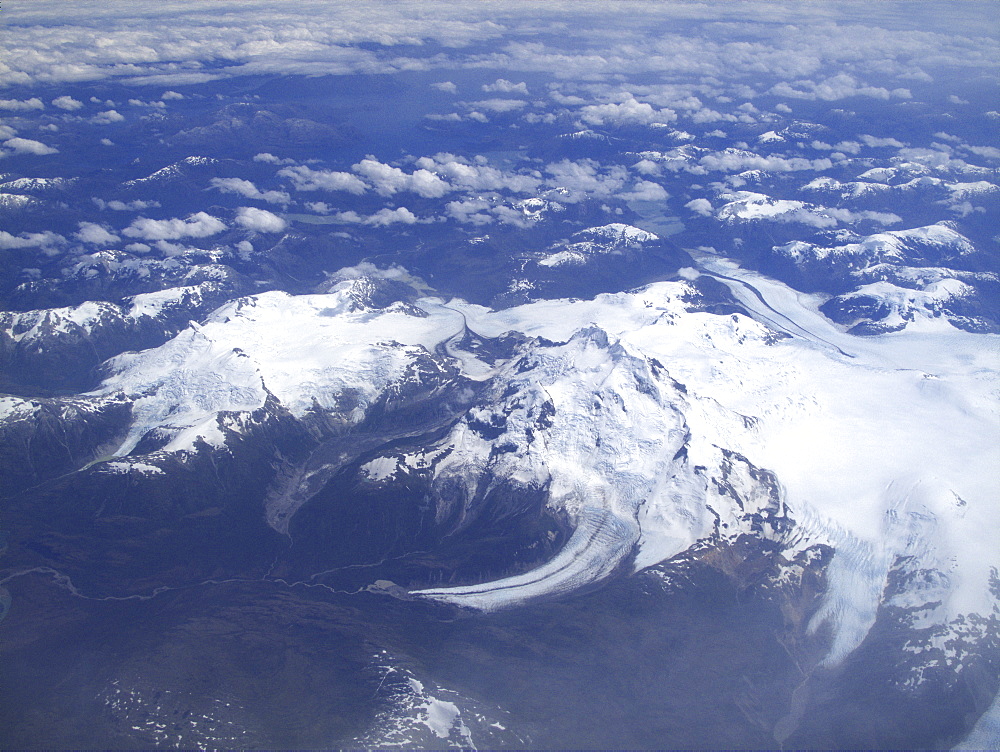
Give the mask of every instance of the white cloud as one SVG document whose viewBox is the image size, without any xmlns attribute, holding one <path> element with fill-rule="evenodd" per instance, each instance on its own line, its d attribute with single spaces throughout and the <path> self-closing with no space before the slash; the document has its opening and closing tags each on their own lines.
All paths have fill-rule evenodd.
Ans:
<svg viewBox="0 0 1000 752">
<path fill-rule="evenodd" d="M 295 159 L 282 159 L 270 153 L 257 153 L 253 158 L 253 161 L 258 162 L 268 163 L 282 165 L 295 164 Z"/>
<path fill-rule="evenodd" d="M 570 192 L 559 199 L 562 201 L 577 202 L 587 197 L 609 198 L 621 192 L 626 184 L 628 177 L 626 169 L 617 165 L 604 170 L 599 163 L 593 160 L 586 159 L 577 161 L 565 160 L 547 165 L 545 171 L 551 176 L 546 182 L 551 188 L 560 188 Z"/>
<path fill-rule="evenodd" d="M 156 208 L 160 207 L 160 202 L 153 200 L 134 200 L 127 203 L 119 200 L 105 201 L 99 198 L 94 198 L 93 201 L 100 209 L 109 209 L 117 211 L 137 211 L 144 210 L 148 208 Z"/>
<path fill-rule="evenodd" d="M 105 125 L 123 121 L 126 119 L 117 110 L 112 109 L 98 113 L 89 120 L 92 124 Z"/>
<path fill-rule="evenodd" d="M 890 137 L 881 138 L 866 134 L 861 134 L 858 137 L 861 142 L 870 147 L 879 148 L 883 147 L 904 148 L 906 144 Z"/>
<path fill-rule="evenodd" d="M 163 101 L 153 101 L 147 102 L 134 98 L 128 100 L 128 104 L 135 107 L 148 107 L 156 109 L 165 109 L 166 105 Z"/>
<path fill-rule="evenodd" d="M 460 222 L 468 224 L 481 225 L 492 223 L 494 219 L 489 213 L 492 208 L 491 203 L 481 198 L 470 198 L 470 199 L 451 201 L 445 207 L 446 215 Z"/>
<path fill-rule="evenodd" d="M 471 163 L 467 160 L 452 154 L 443 153 L 430 157 L 422 157 L 415 162 L 416 166 L 434 173 L 448 180 L 455 188 L 473 191 L 509 191 L 517 193 L 535 193 L 542 183 L 541 176 L 507 172 L 479 162 Z"/>
<path fill-rule="evenodd" d="M 490 99 L 464 103 L 467 108 L 477 112 L 482 110 L 495 113 L 505 113 L 519 110 L 525 107 L 528 103 L 524 100 L 499 98 Z"/>
<path fill-rule="evenodd" d="M 788 114 L 792 112 L 792 110 L 787 104 L 781 103 L 777 103 L 774 108 L 776 112 L 779 112 L 784 114 Z"/>
<path fill-rule="evenodd" d="M 953 94 L 954 95 L 949 95 L 948 99 L 949 103 L 960 105 L 966 105 L 970 104 L 970 102 L 958 96 Z"/>
<path fill-rule="evenodd" d="M 711 216 L 713 209 L 711 202 L 709 200 L 702 198 L 697 198 L 685 204 L 685 207 L 702 216 Z"/>
<path fill-rule="evenodd" d="M 961 143 L 962 139 L 956 136 L 947 133 L 942 131 L 940 131 L 933 134 L 935 138 L 937 138 L 943 141 L 949 141 L 955 143 Z"/>
<path fill-rule="evenodd" d="M 861 83 L 849 74 L 841 73 L 818 82 L 803 80 L 778 83 L 771 88 L 770 93 L 778 96 L 827 101 L 833 101 L 851 97 L 862 96 L 886 100 L 893 97 L 908 99 L 912 97 L 909 90 L 901 88 L 890 90 L 883 87 L 874 87 Z"/>
<path fill-rule="evenodd" d="M 0 110 L 13 111 L 19 111 L 42 110 L 46 106 L 37 96 L 26 100 L 6 99 L 0 99 Z"/>
<path fill-rule="evenodd" d="M 84 106 L 83 102 L 79 101 L 68 95 L 63 95 L 52 100 L 52 104 L 56 107 L 68 111 L 74 111 L 80 109 Z"/>
<path fill-rule="evenodd" d="M 658 176 L 662 174 L 663 169 L 661 165 L 651 160 L 644 158 L 631 167 L 641 174 L 653 176 Z"/>
<path fill-rule="evenodd" d="M 525 95 L 529 94 L 527 86 L 525 82 L 514 83 L 506 79 L 498 78 L 494 83 L 483 85 L 481 89 L 485 92 L 506 93 L 506 94 L 517 93 Z"/>
<path fill-rule="evenodd" d="M 301 191 L 323 190 L 328 191 L 345 191 L 357 195 L 364 193 L 368 188 L 366 183 L 353 174 L 344 172 L 320 170 L 315 170 L 304 165 L 282 168 L 277 174 L 290 179 L 295 189 Z"/>
<path fill-rule="evenodd" d="M 432 87 L 439 90 L 443 92 L 454 94 L 457 93 L 457 85 L 450 81 L 443 81 L 441 82 L 432 83 L 431 86 Z"/>
<path fill-rule="evenodd" d="M 102 138 L 99 143 L 104 146 L 114 146 L 114 142 L 110 139 L 106 138 Z"/>
<path fill-rule="evenodd" d="M 12 138 L 17 134 L 17 130 L 12 127 L 4 125 L 0 125 L 0 139 L 8 139 Z"/>
<path fill-rule="evenodd" d="M 972 145 L 964 147 L 970 152 L 984 158 L 992 160 L 996 160 L 1000 159 L 1000 149 L 992 146 L 970 146 Z"/>
<path fill-rule="evenodd" d="M 198 212 L 185 219 L 173 218 L 175 219 L 156 220 L 145 218 L 139 218 L 133 221 L 131 225 L 123 230 L 123 234 L 129 237 L 140 238 L 146 240 L 174 240 L 187 237 L 200 238 L 207 237 L 218 233 L 226 229 L 226 225 L 220 220 L 204 212 Z"/>
<path fill-rule="evenodd" d="M 350 210 L 351 211 L 339 212 L 333 215 L 334 220 L 338 222 L 350 224 L 359 224 L 364 222 L 365 218 L 358 214 L 357 212 Z"/>
<path fill-rule="evenodd" d="M 431 14 L 421 4 L 285 3 L 246 0 L 247 15 L 218 11 L 218 3 L 190 0 L 181 7 L 147 2 L 118 3 L 112 13 L 99 4 L 69 4 L 47 0 L 3 10 L 19 34 L 6 42 L 5 66 L 0 70 L 0 85 L 28 85 L 113 78 L 133 83 L 200 82 L 239 75 L 384 73 L 485 68 L 509 77 L 536 70 L 559 79 L 610 80 L 614 77 L 700 80 L 718 96 L 746 99 L 749 85 L 771 80 L 820 80 L 827 71 L 848 71 L 859 79 L 877 79 L 889 95 L 904 96 L 902 84 L 928 81 L 927 70 L 990 71 L 995 67 L 995 41 L 980 30 L 965 31 L 959 23 L 950 25 L 939 10 L 922 11 L 921 25 L 882 24 L 880 14 L 859 14 L 850 6 L 809 3 L 787 6 L 764 2 L 683 4 L 645 3 L 640 17 L 607 23 L 607 8 L 601 4 L 573 5 L 573 34 L 566 33 L 564 6 L 547 3 L 527 14 L 497 14 L 492 4 L 460 3 L 436 6 Z M 438 55 L 412 50 L 442 49 Z M 811 96 L 821 93 L 796 86 Z"/>
<path fill-rule="evenodd" d="M 365 178 L 380 195 L 387 196 L 402 191 L 410 191 L 426 198 L 438 198 L 453 190 L 451 186 L 435 174 L 426 169 L 421 168 L 410 174 L 372 158 L 367 158 L 351 167 L 354 171 Z"/>
<path fill-rule="evenodd" d="M 155 243 L 155 248 L 168 257 L 181 255 L 189 251 L 197 249 L 179 244 L 169 242 L 165 240 L 160 240 Z"/>
<path fill-rule="evenodd" d="M 184 95 L 176 91 L 168 90 L 163 93 L 160 98 L 162 100 L 180 100 L 185 98 Z"/>
<path fill-rule="evenodd" d="M 17 154 L 49 155 L 58 153 L 58 150 L 43 143 L 36 140 L 16 137 L 4 141 L 4 146 L 11 149 Z"/>
<path fill-rule="evenodd" d="M 264 201 L 268 203 L 286 205 L 292 200 L 287 192 L 270 190 L 265 192 L 260 191 L 253 182 L 239 178 L 212 178 L 211 186 L 225 193 L 234 193 L 245 197 Z"/>
<path fill-rule="evenodd" d="M 644 180 L 640 180 L 628 191 L 618 196 L 625 200 L 648 201 L 665 201 L 669 196 L 666 190 L 658 184 Z"/>
<path fill-rule="evenodd" d="M 754 169 L 776 172 L 784 172 L 810 170 L 824 170 L 832 167 L 832 160 L 825 158 L 811 160 L 799 157 L 786 158 L 778 155 L 761 156 L 752 152 L 736 149 L 728 149 L 703 156 L 699 161 L 699 166 L 712 171 L 739 172 Z"/>
<path fill-rule="evenodd" d="M 121 238 L 111 232 L 105 227 L 99 224 L 88 222 L 79 222 L 79 231 L 74 234 L 75 238 L 85 243 L 100 245 L 113 245 L 120 242 Z"/>
<path fill-rule="evenodd" d="M 596 126 L 646 125 L 656 123 L 665 124 L 677 119 L 675 110 L 669 109 L 663 109 L 657 110 L 648 103 L 637 101 L 634 97 L 630 96 L 621 102 L 597 105 L 590 105 L 583 107 L 580 111 L 581 120 L 585 123 Z"/>
<path fill-rule="evenodd" d="M 398 223 L 407 224 L 413 224 L 419 221 L 417 218 L 410 210 L 405 207 L 401 207 L 391 210 L 387 208 L 382 209 L 364 220 L 364 224 L 375 226 L 385 226 Z"/>
<path fill-rule="evenodd" d="M 444 115 L 435 113 L 431 113 L 424 116 L 428 120 L 448 122 L 460 122 L 464 119 L 458 113 L 452 112 Z"/>
<path fill-rule="evenodd" d="M 841 152 L 842 157 L 848 154 L 852 154 L 856 155 L 860 153 L 861 149 L 861 144 L 854 141 L 844 141 L 838 142 L 835 146 L 821 141 L 813 140 L 810 145 L 813 149 L 820 150 Z"/>
<path fill-rule="evenodd" d="M 258 232 L 275 233 L 284 231 L 288 225 L 285 220 L 269 211 L 253 207 L 243 207 L 238 209 L 235 219 L 236 223 L 245 229 Z"/>
<path fill-rule="evenodd" d="M 21 233 L 18 237 L 0 229 L 0 249 L 15 249 L 31 247 L 49 247 L 67 242 L 64 237 L 56 233 L 50 231 L 46 231 L 38 233 Z"/>
</svg>

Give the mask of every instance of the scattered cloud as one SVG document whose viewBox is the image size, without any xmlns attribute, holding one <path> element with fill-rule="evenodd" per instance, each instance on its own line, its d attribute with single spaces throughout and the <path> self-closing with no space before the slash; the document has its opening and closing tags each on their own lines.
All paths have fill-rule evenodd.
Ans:
<svg viewBox="0 0 1000 752">
<path fill-rule="evenodd" d="M 506 113 L 516 111 L 522 109 L 528 104 L 525 100 L 501 98 L 490 99 L 464 103 L 467 108 L 473 111 L 478 112 L 483 110 L 494 113 Z"/>
<path fill-rule="evenodd" d="M 294 159 L 284 158 L 280 158 L 270 153 L 257 153 L 253 158 L 253 161 L 281 165 L 288 165 L 297 163 Z"/>
<path fill-rule="evenodd" d="M 212 178 L 211 186 L 225 193 L 234 193 L 252 199 L 257 199 L 268 203 L 286 205 L 292 200 L 287 192 L 272 190 L 261 192 L 253 182 L 239 178 Z"/>
<path fill-rule="evenodd" d="M 8 232 L 0 230 L 0 249 L 16 249 L 34 247 L 49 247 L 64 244 L 66 241 L 62 235 L 49 231 L 34 233 L 22 233 L 19 235 L 14 235 Z"/>
<path fill-rule="evenodd" d="M 417 217 L 406 207 L 401 207 L 394 209 L 383 208 L 363 221 L 366 224 L 376 226 L 385 226 L 398 223 L 407 224 L 413 224 L 418 221 Z"/>
<path fill-rule="evenodd" d="M 898 88 L 891 90 L 881 87 L 870 86 L 862 83 L 849 74 L 841 73 L 818 82 L 810 80 L 800 80 L 792 82 L 782 82 L 774 85 L 770 90 L 771 94 L 779 96 L 813 100 L 832 101 L 853 97 L 862 96 L 886 100 L 894 98 L 910 99 L 912 95 L 908 89 Z"/>
<path fill-rule="evenodd" d="M 316 190 L 333 191 L 343 191 L 357 195 L 364 193 L 368 188 L 367 184 L 355 175 L 345 172 L 321 170 L 316 170 L 304 165 L 285 167 L 278 171 L 278 175 L 290 179 L 295 189 L 299 191 L 312 191 Z"/>
<path fill-rule="evenodd" d="M 90 119 L 91 123 L 99 125 L 106 125 L 124 121 L 125 119 L 123 115 L 122 115 L 114 109 L 110 109 L 99 113 Z"/>
<path fill-rule="evenodd" d="M 183 238 L 203 238 L 219 233 L 226 229 L 226 225 L 221 220 L 202 211 L 194 214 L 185 219 L 178 218 L 159 220 L 144 218 L 139 218 L 133 221 L 131 225 L 122 231 L 125 236 L 147 240 L 175 240 Z"/>
<path fill-rule="evenodd" d="M 493 84 L 486 84 L 481 87 L 484 92 L 490 92 L 510 94 L 515 93 L 528 96 L 529 92 L 525 82 L 514 83 L 506 79 L 498 78 Z"/>
<path fill-rule="evenodd" d="M 99 198 L 93 198 L 94 203 L 101 209 L 109 209 L 117 211 L 139 211 L 151 208 L 156 208 L 160 207 L 160 202 L 153 200 L 134 200 L 129 202 L 125 202 L 118 200 L 105 201 Z"/>
<path fill-rule="evenodd" d="M 81 109 L 84 105 L 83 102 L 79 101 L 68 95 L 63 95 L 52 100 L 52 104 L 56 107 L 68 111 L 73 111 Z"/>
<path fill-rule="evenodd" d="M 78 240 L 85 243 L 99 245 L 114 245 L 120 242 L 121 238 L 113 233 L 106 227 L 96 223 L 88 222 L 79 222 L 79 229 L 73 236 Z"/>
<path fill-rule="evenodd" d="M 405 207 L 399 207 L 394 209 L 384 208 L 369 216 L 363 216 L 354 211 L 339 212 L 332 215 L 334 221 L 345 224 L 354 224 L 381 227 L 397 224 L 408 225 L 431 220 L 420 220 L 412 211 Z"/>
<path fill-rule="evenodd" d="M 42 156 L 54 154 L 58 153 L 58 150 L 43 143 L 36 140 L 18 137 L 6 139 L 3 143 L 5 147 L 12 149 L 14 154 L 30 154 Z"/>
<path fill-rule="evenodd" d="M 620 103 L 614 103 L 584 106 L 580 111 L 580 119 L 588 125 L 599 126 L 646 125 L 657 123 L 665 124 L 677 119 L 676 111 L 666 108 L 658 110 L 647 103 L 638 101 L 630 96 Z"/>
<path fill-rule="evenodd" d="M 277 233 L 282 232 L 287 228 L 286 220 L 271 212 L 263 209 L 252 207 L 243 207 L 237 210 L 235 221 L 241 227 L 248 230 L 265 233 Z"/>
<path fill-rule="evenodd" d="M 685 207 L 702 216 L 711 216 L 713 212 L 713 206 L 709 200 L 703 198 L 699 198 L 690 201 L 685 204 Z"/>
<path fill-rule="evenodd" d="M 619 194 L 618 198 L 625 200 L 644 201 L 665 201 L 669 196 L 666 190 L 659 184 L 644 180 L 640 180 L 633 185 L 629 191 Z"/>
<path fill-rule="evenodd" d="M 426 198 L 440 198 L 453 189 L 448 183 L 435 174 L 426 169 L 421 168 L 409 175 L 402 170 L 369 157 L 354 165 L 352 170 L 366 179 L 380 195 L 389 196 L 401 191 L 409 191 Z"/>
<path fill-rule="evenodd" d="M 989 146 L 970 146 L 965 146 L 966 150 L 981 157 L 991 160 L 1000 160 L 1000 148 Z"/>
<path fill-rule="evenodd" d="M 456 84 L 450 81 L 442 81 L 442 82 L 431 83 L 431 87 L 443 92 L 454 94 L 457 93 L 457 88 Z"/>
<path fill-rule="evenodd" d="M 0 99 L 0 110 L 13 111 L 21 111 L 42 110 L 46 106 L 39 98 L 35 97 L 26 100 L 6 99 Z"/>
<path fill-rule="evenodd" d="M 748 151 L 728 148 L 720 152 L 704 155 L 697 164 L 709 171 L 740 172 L 748 170 L 760 170 L 776 172 L 805 171 L 803 170 L 819 171 L 831 168 L 833 164 L 831 160 L 827 158 L 816 159 L 812 160 L 800 157 L 792 157 L 788 158 L 777 155 L 762 156 Z"/>
<path fill-rule="evenodd" d="M 422 157 L 415 162 L 418 168 L 430 171 L 446 179 L 457 189 L 473 191 L 508 191 L 516 193 L 535 193 L 542 184 L 541 174 L 527 174 L 504 171 L 488 165 L 485 159 L 471 160 L 448 153 L 441 153 L 431 157 Z"/>
<path fill-rule="evenodd" d="M 877 137 L 866 134 L 862 134 L 858 136 L 859 140 L 869 147 L 878 148 L 890 147 L 895 148 L 904 148 L 906 144 L 890 137 Z"/>
</svg>

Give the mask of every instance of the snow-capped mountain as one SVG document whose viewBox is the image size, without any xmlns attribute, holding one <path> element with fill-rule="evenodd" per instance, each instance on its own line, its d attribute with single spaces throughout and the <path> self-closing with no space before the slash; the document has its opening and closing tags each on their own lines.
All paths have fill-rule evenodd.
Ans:
<svg viewBox="0 0 1000 752">
<path fill-rule="evenodd" d="M 989 417 L 965 412 L 965 403 L 986 398 L 986 384 L 956 381 L 942 346 L 961 347 L 961 333 L 897 340 L 890 362 L 824 323 L 814 303 L 795 302 L 784 287 L 705 261 L 706 273 L 761 296 L 747 311 L 775 324 L 697 311 L 697 289 L 687 282 L 666 283 L 586 301 L 542 301 L 498 312 L 429 296 L 400 272 L 364 276 L 350 270 L 325 293 L 301 296 L 267 293 L 236 300 L 154 349 L 115 356 L 103 366 L 107 377 L 88 402 L 9 403 L 4 422 L 10 431 L 44 408 L 62 425 L 94 438 L 75 455 L 108 484 L 139 477 L 151 488 L 169 481 L 163 468 L 223 454 L 241 466 L 249 447 L 272 468 L 258 503 L 275 531 L 294 534 L 296 513 L 341 471 L 355 473 L 362 487 L 421 489 L 427 525 L 450 537 L 496 515 L 542 514 L 567 533 L 553 557 L 514 575 L 480 583 L 417 590 L 415 595 L 488 611 L 573 592 L 611 577 L 746 536 L 773 545 L 789 563 L 805 549 L 830 547 L 829 590 L 812 621 L 834 630 L 829 661 L 849 654 L 889 606 L 918 614 L 936 649 L 957 638 L 974 650 L 983 630 L 954 631 L 964 620 L 989 619 L 994 607 L 988 557 L 968 537 L 990 525 L 983 473 L 966 471 L 987 461 L 988 449 L 970 452 L 966 438 L 988 432 Z M 954 449 L 944 455 L 910 434 L 902 416 L 929 399 L 938 411 L 943 397 L 956 406 L 948 421 Z M 886 418 L 862 437 L 850 420 L 859 380 Z M 274 453 L 255 438 L 297 423 L 298 456 Z M 870 464 L 869 452 L 892 440 L 904 464 Z M 388 451 L 378 448 L 437 431 L 415 448 Z M 931 476 L 913 476 L 908 462 L 926 452 Z M 116 434 L 118 443 L 95 465 L 96 446 Z M 37 433 L 34 452 L 56 440 Z M 965 577 L 949 578 L 957 560 Z"/>
<path fill-rule="evenodd" d="M 193 319 L 201 318 L 243 286 L 237 275 L 188 273 L 184 276 L 197 283 L 130 296 L 119 303 L 89 301 L 75 306 L 17 312 L 0 312 L 0 363 L 12 385 L 39 385 L 47 388 L 86 387 L 95 383 L 93 369 L 115 354 L 161 343 Z"/>
<path fill-rule="evenodd" d="M 874 14 L 850 3 L 649 3 L 642 7 L 529 3 L 508 14 L 482 4 L 257 3 L 248 17 L 206 4 L 31 2 L 2 7 L 10 28 L 0 81 L 0 748 L 560 748 L 935 749 L 1000 747 L 1000 559 L 995 542 L 1000 436 L 1000 151 L 996 144 L 999 44 L 984 3 L 887 5 Z"/>
<path fill-rule="evenodd" d="M 850 288 L 825 303 L 822 309 L 832 320 L 850 327 L 856 334 L 873 334 L 899 330 L 914 322 L 938 319 L 971 331 L 997 331 L 998 323 L 992 303 L 1000 286 L 1000 278 L 995 272 L 976 269 L 983 255 L 973 242 L 945 223 L 904 230 L 883 232 L 864 237 L 842 232 L 832 233 L 824 243 L 796 241 L 774 248 L 775 256 L 792 263 L 801 279 L 814 280 Z"/>
</svg>

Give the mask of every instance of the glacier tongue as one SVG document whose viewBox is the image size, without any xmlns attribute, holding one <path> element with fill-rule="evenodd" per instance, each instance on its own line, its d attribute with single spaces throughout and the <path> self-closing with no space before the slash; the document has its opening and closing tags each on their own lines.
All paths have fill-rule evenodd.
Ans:
<svg viewBox="0 0 1000 752">
<path fill-rule="evenodd" d="M 517 605 L 541 597 L 552 597 L 573 592 L 611 575 L 631 551 L 639 536 L 639 528 L 634 519 L 622 517 L 603 507 L 578 506 L 575 518 L 575 529 L 570 539 L 556 557 L 539 567 L 523 574 L 473 586 L 418 590 L 414 594 L 485 611 L 490 611 Z"/>
<path fill-rule="evenodd" d="M 489 611 L 538 598 L 564 594 L 607 578 L 634 552 L 641 535 L 639 516 L 645 506 L 671 510 L 670 535 L 659 535 L 659 555 L 677 554 L 714 529 L 715 519 L 704 505 L 704 481 L 697 478 L 684 453 L 691 436 L 683 417 L 684 394 L 661 365 L 629 351 L 599 327 L 585 327 L 563 344 L 536 342 L 504 367 L 482 399 L 441 443 L 451 449 L 435 469 L 440 498 L 454 497 L 456 487 L 467 505 L 476 497 L 476 489 L 494 477 L 547 491 L 549 508 L 569 518 L 575 532 L 556 557 L 536 569 L 516 576 L 473 586 L 419 590 L 417 595 Z M 677 495 L 677 484 L 680 478 L 699 487 L 701 494 Z"/>
</svg>

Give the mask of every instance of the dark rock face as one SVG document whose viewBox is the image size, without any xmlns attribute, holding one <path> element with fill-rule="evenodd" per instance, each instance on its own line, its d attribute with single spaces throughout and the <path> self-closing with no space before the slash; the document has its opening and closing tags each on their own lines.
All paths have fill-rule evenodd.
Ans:
<svg viewBox="0 0 1000 752">
<path fill-rule="evenodd" d="M 100 363 L 125 351 L 143 349 L 160 345 L 194 320 L 201 319 L 217 307 L 246 289 L 246 283 L 236 274 L 198 282 L 198 275 L 189 275 L 190 285 L 170 289 L 160 295 L 148 294 L 128 297 L 119 304 L 108 302 L 87 302 L 73 307 L 0 313 L 0 386 L 13 393 L 31 393 L 36 390 L 60 390 L 83 391 L 97 385 Z"/>
<path fill-rule="evenodd" d="M 60 475 L 74 471 L 112 451 L 120 440 L 130 420 L 132 407 L 128 400 L 113 397 L 102 399 L 94 398 L 17 400 L 16 412 L 0 423 L 0 475 L 4 480 L 0 496 L 9 497 Z"/>
</svg>

